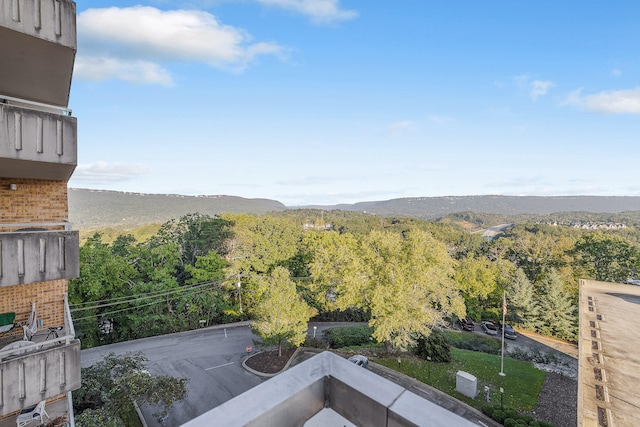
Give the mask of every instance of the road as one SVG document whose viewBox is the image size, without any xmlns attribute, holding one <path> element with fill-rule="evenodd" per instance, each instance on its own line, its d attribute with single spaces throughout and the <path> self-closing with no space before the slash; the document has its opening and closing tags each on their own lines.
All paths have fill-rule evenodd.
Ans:
<svg viewBox="0 0 640 427">
<path fill-rule="evenodd" d="M 578 363 L 577 364 L 578 352 L 578 347 L 574 344 L 526 331 L 516 330 L 518 336 L 516 340 L 511 340 L 505 339 L 506 346 L 505 355 L 513 348 L 519 348 L 527 352 L 535 351 L 552 356 L 550 359 L 556 359 L 557 363 L 546 367 L 538 366 L 539 368 L 550 371 L 555 371 L 571 377 L 577 377 Z M 502 335 L 494 336 L 486 334 L 483 330 L 480 323 L 475 323 L 476 327 L 473 333 L 498 340 L 500 340 Z M 470 332 L 461 332 L 465 334 Z"/>
<path fill-rule="evenodd" d="M 250 373 L 242 367 L 242 361 L 247 357 L 246 346 L 252 346 L 252 353 L 256 352 L 253 340 L 258 338 L 251 332 L 248 321 L 234 326 L 219 326 L 119 343 L 81 351 L 81 366 L 85 367 L 93 365 L 112 352 L 118 355 L 141 352 L 149 359 L 147 366 L 151 374 L 189 378 L 187 399 L 173 406 L 161 425 L 152 414 L 159 411 L 157 407 L 143 406 L 141 410 L 149 427 L 178 426 L 261 383 L 267 379 Z M 310 323 L 308 334 L 313 336 L 315 326 L 316 337 L 321 339 L 323 330 L 337 326 L 350 325 L 354 323 Z"/>
</svg>

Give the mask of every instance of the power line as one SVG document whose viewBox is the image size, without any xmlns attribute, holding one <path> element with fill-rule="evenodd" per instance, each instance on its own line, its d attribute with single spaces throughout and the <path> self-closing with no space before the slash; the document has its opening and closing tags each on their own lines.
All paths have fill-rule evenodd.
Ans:
<svg viewBox="0 0 640 427">
<path fill-rule="evenodd" d="M 162 300 L 156 300 L 158 301 L 153 301 L 143 305 L 138 305 L 131 307 L 121 309 L 108 312 L 100 313 L 93 315 L 80 318 L 73 318 L 74 322 L 76 321 L 80 321 L 97 318 L 98 317 L 110 316 L 110 315 L 118 313 L 137 309 L 157 304 L 165 302 Z M 204 289 L 195 289 L 191 288 L 188 292 L 193 292 L 196 294 L 204 292 Z M 132 303 L 138 300 L 132 300 Z"/>
<path fill-rule="evenodd" d="M 217 285 L 224 282 L 224 280 L 216 282 L 205 282 L 191 286 L 177 288 L 167 291 L 158 291 L 154 293 L 143 293 L 135 295 L 126 296 L 127 299 L 123 301 L 119 301 L 108 303 L 71 309 L 70 310 L 72 313 L 89 310 L 108 307 L 135 302 L 137 301 L 159 297 L 184 292 L 188 292 L 202 288 L 206 286 Z"/>
</svg>

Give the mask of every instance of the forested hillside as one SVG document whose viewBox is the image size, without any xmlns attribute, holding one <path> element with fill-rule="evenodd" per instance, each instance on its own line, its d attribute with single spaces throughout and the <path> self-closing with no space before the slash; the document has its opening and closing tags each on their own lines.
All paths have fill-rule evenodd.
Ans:
<svg viewBox="0 0 640 427">
<path fill-rule="evenodd" d="M 466 196 L 462 197 L 434 197 L 412 198 L 317 207 L 308 210 L 341 211 L 354 211 L 389 217 L 393 216 L 426 219 L 439 219 L 453 214 L 466 215 L 477 225 L 489 227 L 503 223 L 518 223 L 529 220 L 536 221 L 549 216 L 582 220 L 609 221 L 640 223 L 640 197 L 596 197 L 592 196 L 536 197 L 493 196 Z M 297 211 L 305 209 L 287 207 L 278 201 L 266 199 L 249 199 L 231 196 L 194 196 L 130 193 L 80 189 L 71 188 L 69 192 L 69 215 L 77 230 L 94 230 L 106 228 L 130 229 L 149 224 L 161 224 L 173 218 L 196 212 L 209 215 L 228 213 L 244 213 L 257 214 L 271 212 L 279 212 L 289 209 Z"/>
<path fill-rule="evenodd" d="M 74 320 L 85 347 L 250 318 L 265 342 L 299 344 L 304 337 L 306 321 L 312 316 L 325 320 L 367 320 L 374 329 L 374 337 L 390 347 L 406 347 L 436 326 L 466 315 L 478 320 L 501 320 L 503 293 L 507 292 L 508 320 L 517 326 L 564 339 L 575 340 L 577 328 L 577 285 L 579 277 L 618 282 L 637 277 L 640 264 L 639 233 L 635 227 L 599 230 L 528 222 L 513 225 L 491 242 L 449 220 L 431 221 L 402 217 L 385 217 L 355 212 L 310 210 L 291 210 L 270 214 L 223 214 L 215 216 L 192 214 L 165 223 L 150 239 L 139 243 L 132 235 L 124 235 L 107 244 L 98 233 L 84 243 L 80 251 L 81 278 L 70 280 L 69 292 Z"/>
<path fill-rule="evenodd" d="M 208 215 L 215 215 L 221 213 L 262 213 L 282 210 L 287 208 L 282 204 L 274 200 L 262 199 L 248 199 L 239 197 L 222 195 L 214 196 L 187 196 L 171 194 L 149 194 L 80 189 L 71 188 L 68 192 L 69 204 L 69 216 L 76 229 L 85 230 L 93 230 L 111 227 L 121 229 L 129 229 L 150 224 L 159 224 L 187 214 L 197 212 Z"/>
</svg>

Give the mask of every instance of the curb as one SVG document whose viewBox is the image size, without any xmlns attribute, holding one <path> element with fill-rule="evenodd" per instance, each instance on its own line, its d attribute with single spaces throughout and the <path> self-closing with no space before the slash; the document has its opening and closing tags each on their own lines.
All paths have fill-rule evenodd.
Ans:
<svg viewBox="0 0 640 427">
<path fill-rule="evenodd" d="M 297 355 L 301 348 L 302 347 L 298 347 L 289 359 L 283 368 L 283 369 L 278 372 L 274 373 L 265 373 L 257 371 L 253 369 L 246 365 L 246 361 L 255 356 L 264 352 L 262 351 L 258 352 L 247 357 L 243 360 L 242 365 L 246 370 L 258 376 L 269 378 L 273 377 L 283 372 L 288 369 L 290 365 Z"/>
</svg>

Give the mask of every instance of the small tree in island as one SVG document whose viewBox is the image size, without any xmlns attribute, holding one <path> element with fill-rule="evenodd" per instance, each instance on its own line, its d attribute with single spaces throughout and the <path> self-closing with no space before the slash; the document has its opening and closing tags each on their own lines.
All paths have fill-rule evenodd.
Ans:
<svg viewBox="0 0 640 427">
<path fill-rule="evenodd" d="M 316 310 L 308 306 L 297 292 L 295 283 L 291 280 L 289 271 L 283 267 L 276 267 L 269 278 L 263 283 L 264 292 L 255 310 L 255 321 L 252 325 L 252 331 L 262 339 L 261 345 L 278 345 L 278 356 L 281 357 L 283 344 L 287 343 L 295 348 L 304 342 L 307 331 L 309 319 L 316 314 Z"/>
<path fill-rule="evenodd" d="M 112 352 L 101 361 L 87 368 L 82 368 L 82 388 L 73 392 L 73 406 L 76 413 L 75 424 L 80 427 L 123 427 L 129 425 L 137 425 L 132 419 L 136 417 L 134 402 L 141 406 L 145 404 L 160 406 L 160 412 L 154 414 L 160 422 L 166 415 L 173 404 L 185 398 L 187 392 L 186 385 L 189 379 L 152 375 L 146 368 L 147 358 L 141 353 L 117 356 Z"/>
</svg>

